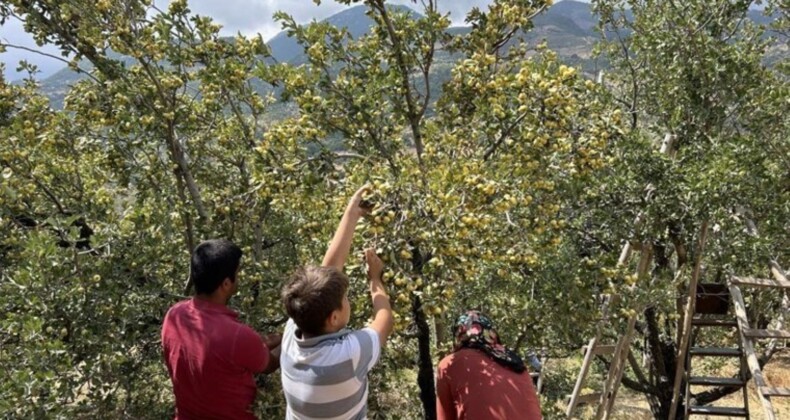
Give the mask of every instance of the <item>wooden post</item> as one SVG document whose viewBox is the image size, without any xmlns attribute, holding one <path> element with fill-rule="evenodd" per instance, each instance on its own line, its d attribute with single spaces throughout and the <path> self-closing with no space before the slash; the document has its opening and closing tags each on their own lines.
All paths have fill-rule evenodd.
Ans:
<svg viewBox="0 0 790 420">
<path fill-rule="evenodd" d="M 676 417 L 680 396 L 680 389 L 683 377 L 683 373 L 686 368 L 685 364 L 686 356 L 690 339 L 691 322 L 695 311 L 696 295 L 696 291 L 700 273 L 701 262 L 707 236 L 707 221 L 704 221 L 701 228 L 700 237 L 697 249 L 697 254 L 691 280 L 689 284 L 688 299 L 684 316 L 683 333 L 679 344 L 676 365 L 673 389 L 673 396 L 669 414 L 669 419 L 674 420 Z"/>
<path fill-rule="evenodd" d="M 594 349 L 598 339 L 600 339 L 600 330 L 599 333 L 589 341 L 585 354 L 581 368 L 581 371 L 578 377 L 566 411 L 566 416 L 571 417 L 572 413 L 579 401 L 580 394 L 584 384 L 588 371 L 593 359 L 594 353 Z"/>
<path fill-rule="evenodd" d="M 660 154 L 671 155 L 674 148 L 674 142 L 677 137 L 671 134 L 666 134 L 663 141 L 660 150 Z"/>
<path fill-rule="evenodd" d="M 784 330 L 785 324 L 790 314 L 790 299 L 788 296 L 787 289 L 782 288 L 782 297 L 781 308 L 775 326 L 774 325 L 775 330 L 780 331 Z M 784 271 L 775 259 L 770 262 L 770 270 L 776 281 L 781 284 L 785 284 L 789 283 Z M 769 341 L 768 346 L 769 349 L 774 349 L 778 346 L 780 339 L 775 337 Z M 785 340 L 784 338 L 786 347 L 786 337 Z"/>
<path fill-rule="evenodd" d="M 628 326 L 624 335 L 618 342 L 617 349 L 614 355 L 607 377 L 603 393 L 601 395 L 601 401 L 596 414 L 596 419 L 607 420 L 611 413 L 613 406 L 626 365 L 626 361 L 630 352 L 630 346 L 637 317 L 633 316 L 629 318 Z"/>
<path fill-rule="evenodd" d="M 600 85 L 604 83 L 605 79 L 605 75 L 603 70 L 600 70 L 597 75 L 596 82 L 596 83 Z"/>
<path fill-rule="evenodd" d="M 758 359 L 755 353 L 751 339 L 745 336 L 744 332 L 750 328 L 746 313 L 745 304 L 740 289 L 736 286 L 731 284 L 729 287 L 730 293 L 733 299 L 740 338 L 752 376 L 757 391 L 757 395 L 763 407 L 766 416 L 766 420 L 776 420 L 772 404 L 770 398 L 762 393 L 760 389 L 766 387 L 766 383 L 762 374 Z"/>
</svg>

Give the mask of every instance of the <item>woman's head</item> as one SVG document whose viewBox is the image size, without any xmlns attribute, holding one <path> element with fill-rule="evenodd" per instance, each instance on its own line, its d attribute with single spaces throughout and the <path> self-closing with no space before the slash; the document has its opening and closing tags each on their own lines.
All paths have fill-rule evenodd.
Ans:
<svg viewBox="0 0 790 420">
<path fill-rule="evenodd" d="M 454 350 L 458 351 L 465 348 L 478 350 L 483 352 L 492 358 L 498 363 L 518 373 L 522 372 L 526 370 L 523 360 L 514 352 L 504 347 L 501 342 L 498 334 L 494 327 L 493 323 L 489 318 L 478 311 L 474 310 L 470 310 L 459 316 L 454 325 Z"/>
<path fill-rule="evenodd" d="M 467 346 L 472 342 L 484 341 L 501 347 L 501 342 L 492 322 L 487 316 L 476 310 L 469 310 L 457 318 L 454 327 L 455 349 Z"/>
</svg>

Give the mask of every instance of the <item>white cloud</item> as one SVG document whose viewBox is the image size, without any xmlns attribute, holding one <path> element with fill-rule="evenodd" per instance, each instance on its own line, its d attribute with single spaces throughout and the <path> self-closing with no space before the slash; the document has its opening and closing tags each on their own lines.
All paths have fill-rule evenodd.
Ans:
<svg viewBox="0 0 790 420">
<path fill-rule="evenodd" d="M 211 17 L 223 26 L 222 35 L 233 35 L 239 32 L 246 35 L 259 33 L 268 40 L 282 30 L 280 24 L 272 19 L 276 11 L 281 10 L 293 16 L 298 23 L 305 23 L 313 19 L 320 20 L 326 18 L 348 7 L 331 0 L 323 0 L 320 5 L 316 5 L 313 0 L 189 0 L 189 7 L 193 13 Z M 47 77 L 64 66 L 60 61 L 30 52 L 9 49 L 6 53 L 0 54 L 0 60 L 6 64 L 5 76 L 11 79 L 22 77 L 14 71 L 20 59 L 24 59 L 38 65 L 41 71 L 41 77 Z M 30 36 L 23 31 L 22 26 L 18 21 L 10 20 L 0 27 L 0 38 L 10 43 L 18 44 L 52 54 L 58 55 L 58 49 L 50 46 L 37 47 Z M 466 13 L 474 6 L 485 8 L 492 0 L 439 0 L 439 7 L 442 12 L 449 13 L 454 24 L 458 25 L 463 23 Z M 392 0 L 391 4 L 407 4 L 418 10 L 422 7 L 421 0 Z M 170 0 L 155 0 L 156 6 L 165 10 Z"/>
<path fill-rule="evenodd" d="M 311 0 L 224 0 L 220 1 L 212 0 L 190 0 L 190 9 L 196 13 L 210 16 L 223 26 L 223 34 L 234 34 L 238 32 L 245 34 L 260 33 L 264 39 L 269 39 L 281 31 L 281 26 L 271 18 L 276 11 L 283 11 L 291 15 L 298 23 L 305 23 L 313 19 L 322 20 L 348 7 L 337 2 L 324 0 L 318 6 Z M 450 14 L 455 25 L 463 23 L 466 13 L 474 6 L 483 7 L 489 5 L 491 0 L 439 0 L 440 11 Z M 422 6 L 420 1 L 406 0 L 393 0 L 391 4 L 402 4 L 411 6 L 419 11 Z"/>
<path fill-rule="evenodd" d="M 12 79 L 20 78 L 26 76 L 16 72 L 16 68 L 21 60 L 25 60 L 37 66 L 43 75 L 49 75 L 66 66 L 62 61 L 51 58 L 22 49 L 8 47 L 6 52 L 0 54 L 0 59 L 6 66 L 4 73 L 7 78 Z M 53 55 L 60 56 L 58 48 L 53 46 L 46 45 L 42 47 L 37 46 L 31 36 L 24 32 L 22 23 L 15 19 L 11 18 L 4 23 L 0 28 L 0 42 L 30 49 Z"/>
</svg>

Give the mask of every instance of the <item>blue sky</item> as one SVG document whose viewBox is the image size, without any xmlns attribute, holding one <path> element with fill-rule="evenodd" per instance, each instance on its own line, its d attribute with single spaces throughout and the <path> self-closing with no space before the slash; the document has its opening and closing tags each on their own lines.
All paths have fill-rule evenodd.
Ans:
<svg viewBox="0 0 790 420">
<path fill-rule="evenodd" d="M 348 7 L 330 0 L 322 0 L 320 7 L 310 0 L 189 0 L 189 7 L 194 13 L 210 16 L 223 26 L 223 34 L 230 35 L 239 32 L 247 35 L 259 33 L 267 40 L 280 31 L 280 26 L 271 18 L 275 11 L 282 10 L 292 15 L 299 22 L 306 22 L 315 19 L 323 19 Z M 46 77 L 64 67 L 64 63 L 41 55 L 21 50 L 9 48 L 7 52 L 0 54 L 0 61 L 6 64 L 5 76 L 12 80 L 20 77 L 15 70 L 19 61 L 24 59 L 38 66 L 41 71 L 40 77 Z M 50 46 L 38 47 L 24 31 L 20 22 L 12 19 L 0 27 L 0 39 L 4 43 L 19 45 L 59 56 L 57 49 Z M 450 15 L 455 24 L 461 24 L 467 12 L 473 7 L 486 7 L 492 0 L 438 0 L 439 7 Z M 393 4 L 414 4 L 416 0 L 391 0 Z M 155 0 L 155 4 L 162 9 L 166 7 L 170 0 Z M 415 6 L 419 7 L 419 0 Z"/>
</svg>

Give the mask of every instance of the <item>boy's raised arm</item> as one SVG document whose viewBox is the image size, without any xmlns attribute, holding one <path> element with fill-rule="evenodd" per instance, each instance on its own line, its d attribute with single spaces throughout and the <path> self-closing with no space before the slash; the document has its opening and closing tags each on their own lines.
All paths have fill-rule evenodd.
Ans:
<svg viewBox="0 0 790 420">
<path fill-rule="evenodd" d="M 381 260 L 376 254 L 374 249 L 370 248 L 365 250 L 365 259 L 368 265 L 368 275 L 370 282 L 370 288 L 373 310 L 373 319 L 369 326 L 378 333 L 380 346 L 383 347 L 392 331 L 394 320 L 389 297 L 384 286 L 382 277 L 384 268 Z"/>
<path fill-rule="evenodd" d="M 322 262 L 322 266 L 330 266 L 342 270 L 349 254 L 356 225 L 360 218 L 366 214 L 369 210 L 362 206 L 362 195 L 370 189 L 367 185 L 357 190 L 349 202 Z"/>
</svg>

